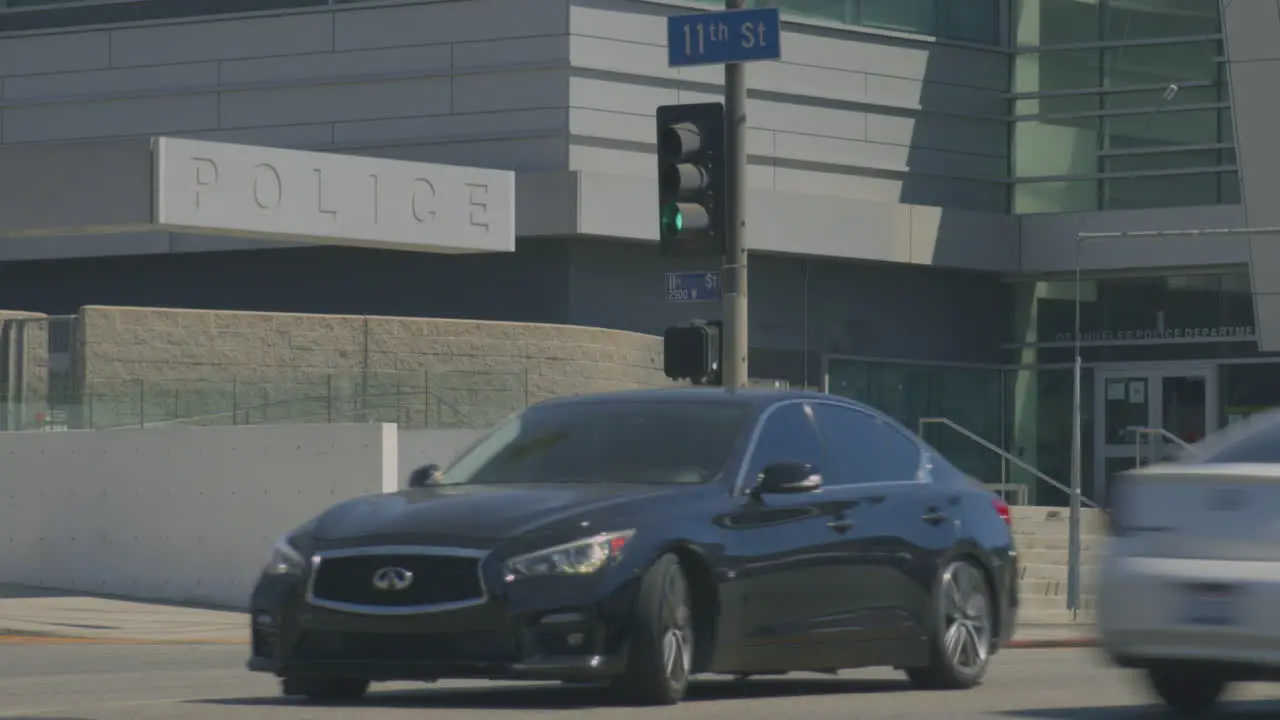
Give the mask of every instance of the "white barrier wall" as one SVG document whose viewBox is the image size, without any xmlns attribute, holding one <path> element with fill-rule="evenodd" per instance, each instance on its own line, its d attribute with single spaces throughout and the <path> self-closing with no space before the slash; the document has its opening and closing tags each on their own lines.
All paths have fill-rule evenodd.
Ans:
<svg viewBox="0 0 1280 720">
<path fill-rule="evenodd" d="M 164 601 L 201 603 L 243 608 L 273 540 L 334 503 L 364 494 L 394 491 L 399 485 L 397 426 L 391 424 L 328 424 L 0 434 L 0 581 Z"/>
</svg>

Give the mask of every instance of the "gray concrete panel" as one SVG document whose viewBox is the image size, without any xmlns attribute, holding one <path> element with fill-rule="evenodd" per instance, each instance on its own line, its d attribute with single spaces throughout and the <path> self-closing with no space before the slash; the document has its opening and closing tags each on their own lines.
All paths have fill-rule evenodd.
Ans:
<svg viewBox="0 0 1280 720">
<path fill-rule="evenodd" d="M 216 93 L 132 97 L 111 102 L 31 104 L 7 108 L 0 112 L 3 119 L 3 142 L 7 144 L 140 136 L 149 134 L 193 132 L 218 128 L 218 113 L 219 99 Z"/>
<path fill-rule="evenodd" d="M 567 107 L 569 103 L 569 82 L 567 70 L 531 70 L 458 75 L 452 79 L 452 112 L 462 113 L 503 112 L 517 110 Z"/>
<path fill-rule="evenodd" d="M 67 72 L 34 76 L 28 75 L 7 78 L 3 84 L 3 100 L 8 101 L 89 99 L 95 97 L 107 97 L 125 94 L 150 94 L 188 90 L 194 87 L 207 87 L 218 82 L 219 68 L 218 63 L 204 62 L 117 69 Z"/>
<path fill-rule="evenodd" d="M 1280 74 L 1280 8 L 1275 0 L 1250 0 L 1246 2 L 1226 0 L 1222 3 L 1225 51 L 1235 126 L 1235 135 L 1246 225 L 1252 228 L 1280 226 L 1280 205 L 1274 199 L 1276 188 L 1280 186 L 1280 139 L 1275 131 L 1280 125 L 1280 100 L 1275 91 L 1276 79 Z M 1255 302 L 1255 321 L 1259 337 L 1259 348 L 1264 351 L 1280 351 L 1280 282 L 1280 255 L 1273 250 L 1280 237 L 1268 234 L 1249 236 L 1250 273 Z"/>
<path fill-rule="evenodd" d="M 150 140 L 142 139 L 29 146 L 0 146 L 0 221 L 0 237 L 13 234 L 72 234 L 141 229 L 152 221 L 152 190 L 150 181 L 152 164 Z"/>
<path fill-rule="evenodd" d="M 752 249 L 833 257 L 852 257 L 891 262 L 934 264 L 943 260 L 970 269 L 1012 273 L 1016 266 L 1017 220 L 1007 215 L 924 208 L 831 196 L 787 194 L 755 187 L 750 192 L 751 213 L 747 219 Z M 579 184 L 579 231 L 586 235 L 632 239 L 656 243 L 656 188 L 651 179 L 583 172 Z"/>
<path fill-rule="evenodd" d="M 384 145 L 359 149 L 360 155 L 473 167 L 484 167 L 517 170 L 521 172 L 546 172 L 562 169 L 569 148 L 565 138 L 546 135 L 540 136 L 444 142 L 425 144 Z"/>
<path fill-rule="evenodd" d="M 563 0 L 544 1 L 531 8 L 530 0 L 469 0 L 465 2 L 435 2 L 371 8 L 355 8 L 334 14 L 334 29 L 335 49 L 358 49 L 440 43 L 459 43 L 519 37 L 530 37 L 563 34 L 568 32 L 567 2 Z"/>
<path fill-rule="evenodd" d="M 307 84 L 319 77 L 335 80 L 352 79 L 402 74 L 425 75 L 435 73 L 448 75 L 452 66 L 452 53 L 449 44 L 441 44 L 359 51 L 310 53 L 220 62 L 220 82 L 229 84 L 276 83 L 289 82 Z"/>
<path fill-rule="evenodd" d="M 471 72 L 525 66 L 566 66 L 569 61 L 569 38 L 564 35 L 548 35 L 550 36 L 509 38 L 470 42 L 452 43 L 453 70 Z"/>
<path fill-rule="evenodd" d="M 309 123 L 366 120 L 384 117 L 409 117 L 450 113 L 451 80 L 446 77 L 339 84 L 309 85 L 300 87 L 226 92 L 221 94 L 219 127 L 228 128 Z"/>
<path fill-rule="evenodd" d="M 179 23 L 170 23 L 111 30 L 111 64 L 115 67 L 155 65 L 202 61 L 315 53 L 333 50 L 334 30 L 332 15 L 318 13 Z"/>
<path fill-rule="evenodd" d="M 1225 206 L 1032 215 L 1020 216 L 1021 255 L 1018 271 L 1029 274 L 1074 272 L 1076 265 L 1076 237 L 1079 232 L 1121 232 L 1243 227 L 1245 223 L 1241 206 Z M 1171 236 L 1159 238 L 1107 239 L 1083 243 L 1079 246 L 1080 264 L 1085 271 L 1125 270 L 1226 265 L 1240 265 L 1248 262 L 1248 240 L 1244 235 L 1232 236 Z"/>
<path fill-rule="evenodd" d="M 569 112 L 565 107 L 485 113 L 454 114 L 333 123 L 333 143 L 340 147 L 383 146 L 410 143 L 427 138 L 440 143 L 544 137 L 564 138 L 569 121 Z"/>
<path fill-rule="evenodd" d="M 55 34 L 11 37 L 0 39 L 0 76 L 34 75 L 105 68 L 110 65 L 110 38 L 108 32 L 72 32 Z"/>
</svg>

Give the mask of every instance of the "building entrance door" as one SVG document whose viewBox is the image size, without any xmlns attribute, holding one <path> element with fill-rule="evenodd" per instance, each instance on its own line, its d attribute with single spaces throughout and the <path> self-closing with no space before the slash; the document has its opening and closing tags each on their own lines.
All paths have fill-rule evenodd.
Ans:
<svg viewBox="0 0 1280 720">
<path fill-rule="evenodd" d="M 1096 371 L 1094 389 L 1094 444 L 1095 452 L 1094 485 L 1097 501 L 1106 497 L 1107 479 L 1115 473 L 1168 458 L 1182 446 L 1159 432 L 1139 433 L 1143 428 L 1162 429 L 1187 443 L 1194 443 L 1216 429 L 1218 400 L 1215 367 L 1208 365 L 1200 365 L 1138 366 L 1100 368 Z"/>
</svg>

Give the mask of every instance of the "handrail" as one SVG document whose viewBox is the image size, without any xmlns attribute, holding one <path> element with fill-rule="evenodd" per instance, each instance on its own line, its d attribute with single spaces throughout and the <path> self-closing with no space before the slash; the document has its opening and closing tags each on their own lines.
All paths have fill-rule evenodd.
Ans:
<svg viewBox="0 0 1280 720">
<path fill-rule="evenodd" d="M 1185 441 L 1163 427 L 1142 427 L 1140 428 L 1132 428 L 1135 434 L 1135 467 L 1141 467 L 1142 463 L 1142 438 L 1146 435 L 1151 435 L 1173 441 L 1179 445 L 1184 449 L 1188 450 L 1192 449 L 1192 444 Z"/>
<path fill-rule="evenodd" d="M 987 489 L 1000 495 L 1002 499 L 1007 499 L 1007 493 L 1012 492 L 1016 497 L 1014 504 L 1024 506 L 1028 504 L 1029 494 L 1029 488 L 1024 483 L 1011 483 L 1003 482 L 1001 483 L 984 483 L 983 486 Z"/>
<path fill-rule="evenodd" d="M 976 443 L 997 454 L 1038 478 L 1069 495 L 1073 494 L 1072 490 L 1067 486 L 1049 477 L 1015 456 L 947 418 L 919 418 L 919 433 L 923 436 L 923 428 L 925 424 L 943 424 L 955 430 Z M 1099 508 L 1098 504 L 1085 496 L 1081 493 L 1077 493 L 1084 504 L 1094 508 Z"/>
</svg>

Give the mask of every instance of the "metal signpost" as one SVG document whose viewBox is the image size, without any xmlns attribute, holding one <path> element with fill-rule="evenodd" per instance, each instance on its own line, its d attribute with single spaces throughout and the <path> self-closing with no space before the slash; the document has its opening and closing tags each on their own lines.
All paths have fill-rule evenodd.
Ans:
<svg viewBox="0 0 1280 720">
<path fill-rule="evenodd" d="M 731 391 L 747 387 L 748 321 L 746 203 L 746 87 L 744 62 L 781 59 L 781 26 L 778 8 L 743 9 L 746 0 L 725 0 L 725 11 L 720 11 L 672 16 L 668 17 L 668 54 L 670 67 L 725 64 L 726 194 L 723 282 L 723 385 Z"/>
<path fill-rule="evenodd" d="M 721 273 L 717 271 L 695 271 L 693 272 L 671 272 L 666 274 L 666 298 L 668 302 L 682 303 L 697 302 L 712 302 L 721 300 L 720 287 L 720 279 Z"/>
</svg>

